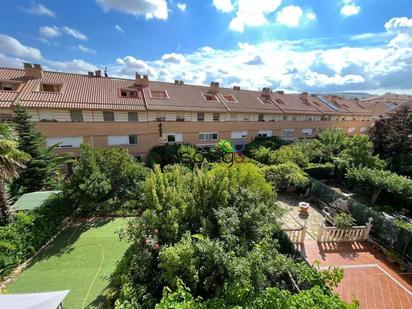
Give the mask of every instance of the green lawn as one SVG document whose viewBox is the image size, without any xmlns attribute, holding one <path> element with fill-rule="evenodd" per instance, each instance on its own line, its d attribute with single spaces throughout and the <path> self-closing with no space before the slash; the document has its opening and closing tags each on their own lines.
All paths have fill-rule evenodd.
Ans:
<svg viewBox="0 0 412 309">
<path fill-rule="evenodd" d="M 124 241 L 120 241 L 116 231 L 125 226 L 127 219 L 115 219 L 91 223 L 83 223 L 67 229 L 57 238 L 55 242 L 38 257 L 32 266 L 25 270 L 9 288 L 9 293 L 22 293 L 64 290 L 71 290 L 64 303 L 64 309 L 95 308 L 105 308 L 104 299 L 101 295 L 109 282 L 109 277 L 115 268 L 116 264 L 121 258 L 129 245 Z"/>
</svg>

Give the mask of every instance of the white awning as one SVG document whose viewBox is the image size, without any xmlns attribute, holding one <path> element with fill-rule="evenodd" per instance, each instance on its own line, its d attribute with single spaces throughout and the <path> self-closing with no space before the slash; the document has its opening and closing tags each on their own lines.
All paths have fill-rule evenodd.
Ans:
<svg viewBox="0 0 412 309">
<path fill-rule="evenodd" d="M 19 294 L 8 294 L 0 295 L 0 308 L 26 309 L 56 309 L 66 296 L 69 292 L 69 289 L 64 291 L 50 292 L 41 293 Z"/>
</svg>

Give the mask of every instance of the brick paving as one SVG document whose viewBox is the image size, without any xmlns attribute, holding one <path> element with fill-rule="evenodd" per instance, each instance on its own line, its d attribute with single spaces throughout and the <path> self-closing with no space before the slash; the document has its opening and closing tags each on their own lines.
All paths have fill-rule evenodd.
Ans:
<svg viewBox="0 0 412 309">
<path fill-rule="evenodd" d="M 310 207 L 309 216 L 303 217 L 299 215 L 299 202 L 304 200 L 292 195 L 278 195 L 278 204 L 288 212 L 282 219 L 284 227 L 295 228 L 307 223 L 308 231 L 303 245 L 297 245 L 309 263 L 313 264 L 316 260 L 320 262 L 321 270 L 330 266 L 337 266 L 344 269 L 344 279 L 335 290 L 346 301 L 358 300 L 362 309 L 412 309 L 412 274 L 402 274 L 397 265 L 390 263 L 382 253 L 374 248 L 367 242 L 345 243 L 317 243 L 315 239 L 320 225 L 324 220 L 322 215 L 316 208 Z"/>
<path fill-rule="evenodd" d="M 369 243 L 365 242 L 349 243 L 318 243 L 315 241 L 306 241 L 301 249 L 309 263 L 313 264 L 315 261 L 319 261 L 321 267 L 326 268 L 329 266 L 338 266 L 344 268 L 344 279 L 335 291 L 340 294 L 343 299 L 349 302 L 356 298 L 359 301 L 362 309 L 368 309 L 383 308 L 394 309 L 403 308 L 408 309 L 412 308 L 412 274 L 406 275 L 402 275 L 396 265 L 388 262 L 383 254 L 371 247 Z"/>
</svg>

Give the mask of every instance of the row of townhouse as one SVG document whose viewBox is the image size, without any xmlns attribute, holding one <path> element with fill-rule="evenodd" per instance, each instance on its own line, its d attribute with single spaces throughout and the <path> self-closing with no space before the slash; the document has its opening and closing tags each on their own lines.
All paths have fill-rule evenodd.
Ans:
<svg viewBox="0 0 412 309">
<path fill-rule="evenodd" d="M 389 100 L 384 97 L 377 97 L 370 100 L 349 100 L 336 96 L 311 95 L 307 93 L 295 94 L 286 94 L 282 91 L 273 92 L 268 88 L 258 91 L 244 90 L 239 87 L 223 88 L 216 82 L 212 82 L 210 86 L 185 85 L 183 81 L 177 80 L 173 83 L 150 81 L 148 77 L 137 74 L 135 79 L 122 79 L 103 76 L 100 71 L 90 72 L 86 75 L 44 71 L 40 65 L 24 63 L 24 69 L 0 68 L 0 119 L 9 119 L 13 117 L 13 107 L 19 103 L 29 111 L 36 126 L 45 136 L 48 145 L 59 143 L 61 148 L 56 151 L 78 154 L 81 143 L 89 143 L 97 147 L 121 146 L 128 148 L 130 153 L 136 156 L 145 157 L 152 147 L 167 143 L 188 143 L 201 146 L 214 144 L 221 139 L 231 139 L 239 151 L 247 143 L 257 136 L 277 136 L 290 140 L 307 137 L 315 137 L 325 129 L 332 127 L 339 127 L 349 134 L 366 133 L 377 117 L 401 106 L 407 100 Z"/>
</svg>

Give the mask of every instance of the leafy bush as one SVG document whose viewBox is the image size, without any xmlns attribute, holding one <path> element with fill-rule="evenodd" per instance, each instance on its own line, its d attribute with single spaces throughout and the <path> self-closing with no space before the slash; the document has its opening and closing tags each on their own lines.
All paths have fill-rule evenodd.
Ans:
<svg viewBox="0 0 412 309">
<path fill-rule="evenodd" d="M 364 135 L 355 135 L 355 136 L 346 138 L 345 143 L 345 147 L 339 156 L 338 161 L 338 167 L 342 170 L 346 169 L 350 167 L 365 167 L 373 169 L 383 169 L 386 165 L 384 161 L 373 155 L 373 146 L 372 142 L 370 142 L 368 137 Z"/>
<path fill-rule="evenodd" d="M 322 149 L 325 161 L 330 162 L 332 161 L 333 157 L 337 156 L 343 149 L 345 144 L 346 137 L 342 129 L 338 128 L 332 128 L 330 129 L 324 130 L 320 136 L 320 141 L 324 147 Z"/>
<path fill-rule="evenodd" d="M 286 145 L 275 151 L 270 154 L 269 164 L 281 164 L 290 162 L 295 164 L 301 167 L 306 167 L 309 163 L 309 159 L 307 155 L 303 152 L 301 147 L 297 143 L 292 145 Z"/>
<path fill-rule="evenodd" d="M 355 220 L 350 214 L 343 212 L 338 214 L 336 214 L 333 218 L 334 227 L 335 226 L 338 228 L 348 228 L 353 226 L 355 222 Z"/>
<path fill-rule="evenodd" d="M 273 184 L 277 190 L 286 190 L 293 187 L 302 188 L 306 187 L 309 182 L 308 176 L 300 167 L 293 163 L 289 162 L 287 163 L 265 167 L 262 170 L 267 180 Z"/>
<path fill-rule="evenodd" d="M 308 166 L 303 169 L 309 176 L 314 178 L 317 179 L 327 179 L 333 177 L 335 168 L 333 164 L 331 163 L 310 163 Z"/>
<path fill-rule="evenodd" d="M 270 137 L 257 137 L 250 143 L 246 145 L 245 150 L 245 155 L 249 157 L 253 158 L 259 161 L 256 156 L 256 151 L 259 151 L 260 148 L 263 147 L 273 151 L 274 150 L 276 150 L 282 146 L 286 144 L 286 142 L 278 137 L 274 136 Z"/>
<path fill-rule="evenodd" d="M 92 147 L 84 143 L 81 147 L 80 157 L 75 163 L 73 167 L 73 171 L 65 185 L 63 191 L 67 199 L 78 205 L 80 209 L 86 213 L 102 210 L 111 209 L 117 209 L 122 205 L 126 203 L 138 203 L 141 197 L 141 184 L 145 177 L 147 171 L 142 164 L 138 162 L 128 153 L 126 149 L 120 148 L 101 149 Z"/>
<path fill-rule="evenodd" d="M 197 169 L 193 171 L 177 165 L 170 165 L 162 172 L 158 166 L 147 177 L 143 187 L 145 209 L 141 216 L 132 221 L 123 236 L 132 240 L 134 245 L 119 265 L 112 279 L 115 292 L 110 294 L 116 308 L 133 307 L 154 307 L 160 300 L 165 287 L 178 288 L 179 284 L 178 277 L 182 278 L 195 296 L 210 299 L 222 297 L 228 302 L 233 302 L 237 299 L 244 301 L 254 293 L 258 293 L 270 286 L 285 289 L 293 289 L 289 273 L 301 289 L 309 289 L 318 284 L 325 293 L 330 293 L 329 286 L 334 286 L 341 277 L 341 271 L 319 272 L 305 263 L 295 261 L 280 254 L 278 242 L 274 236 L 280 230 L 275 220 L 281 213 L 275 202 L 275 194 L 270 184 L 266 182 L 259 168 L 253 164 L 243 163 L 229 168 L 222 164 L 213 164 L 210 169 Z"/>
<path fill-rule="evenodd" d="M 357 301 L 351 304 L 347 304 L 341 300 L 337 295 L 323 291 L 320 287 L 316 287 L 294 294 L 288 291 L 270 287 L 265 289 L 259 293 L 252 293 L 239 287 L 235 288 L 232 293 L 241 297 L 234 298 L 233 301 L 228 301 L 227 297 L 214 298 L 206 301 L 199 297 L 195 298 L 191 293 L 190 289 L 186 287 L 182 281 L 179 281 L 177 289 L 174 291 L 168 288 L 165 289 L 162 300 L 156 307 L 156 309 L 167 309 L 171 308 L 188 309 L 217 309 L 224 308 L 267 309 L 285 309 L 289 308 L 300 309 L 352 309 L 359 308 Z"/>
<path fill-rule="evenodd" d="M 27 212 L 20 212 L 15 215 L 13 222 L 0 228 L 0 278 L 8 275 L 13 268 L 29 257 L 47 242 L 52 236 L 56 234 L 64 219 L 70 215 L 74 209 L 71 205 L 64 200 L 61 195 L 57 195 L 48 199 L 41 207 Z"/>
<path fill-rule="evenodd" d="M 383 190 L 389 193 L 399 201 L 403 202 L 405 206 L 411 207 L 412 203 L 412 180 L 407 177 L 398 175 L 389 171 L 369 169 L 370 168 L 352 168 L 348 170 L 346 177 L 352 186 L 362 189 L 367 193 L 372 194 L 371 204 L 374 204 Z"/>
</svg>

